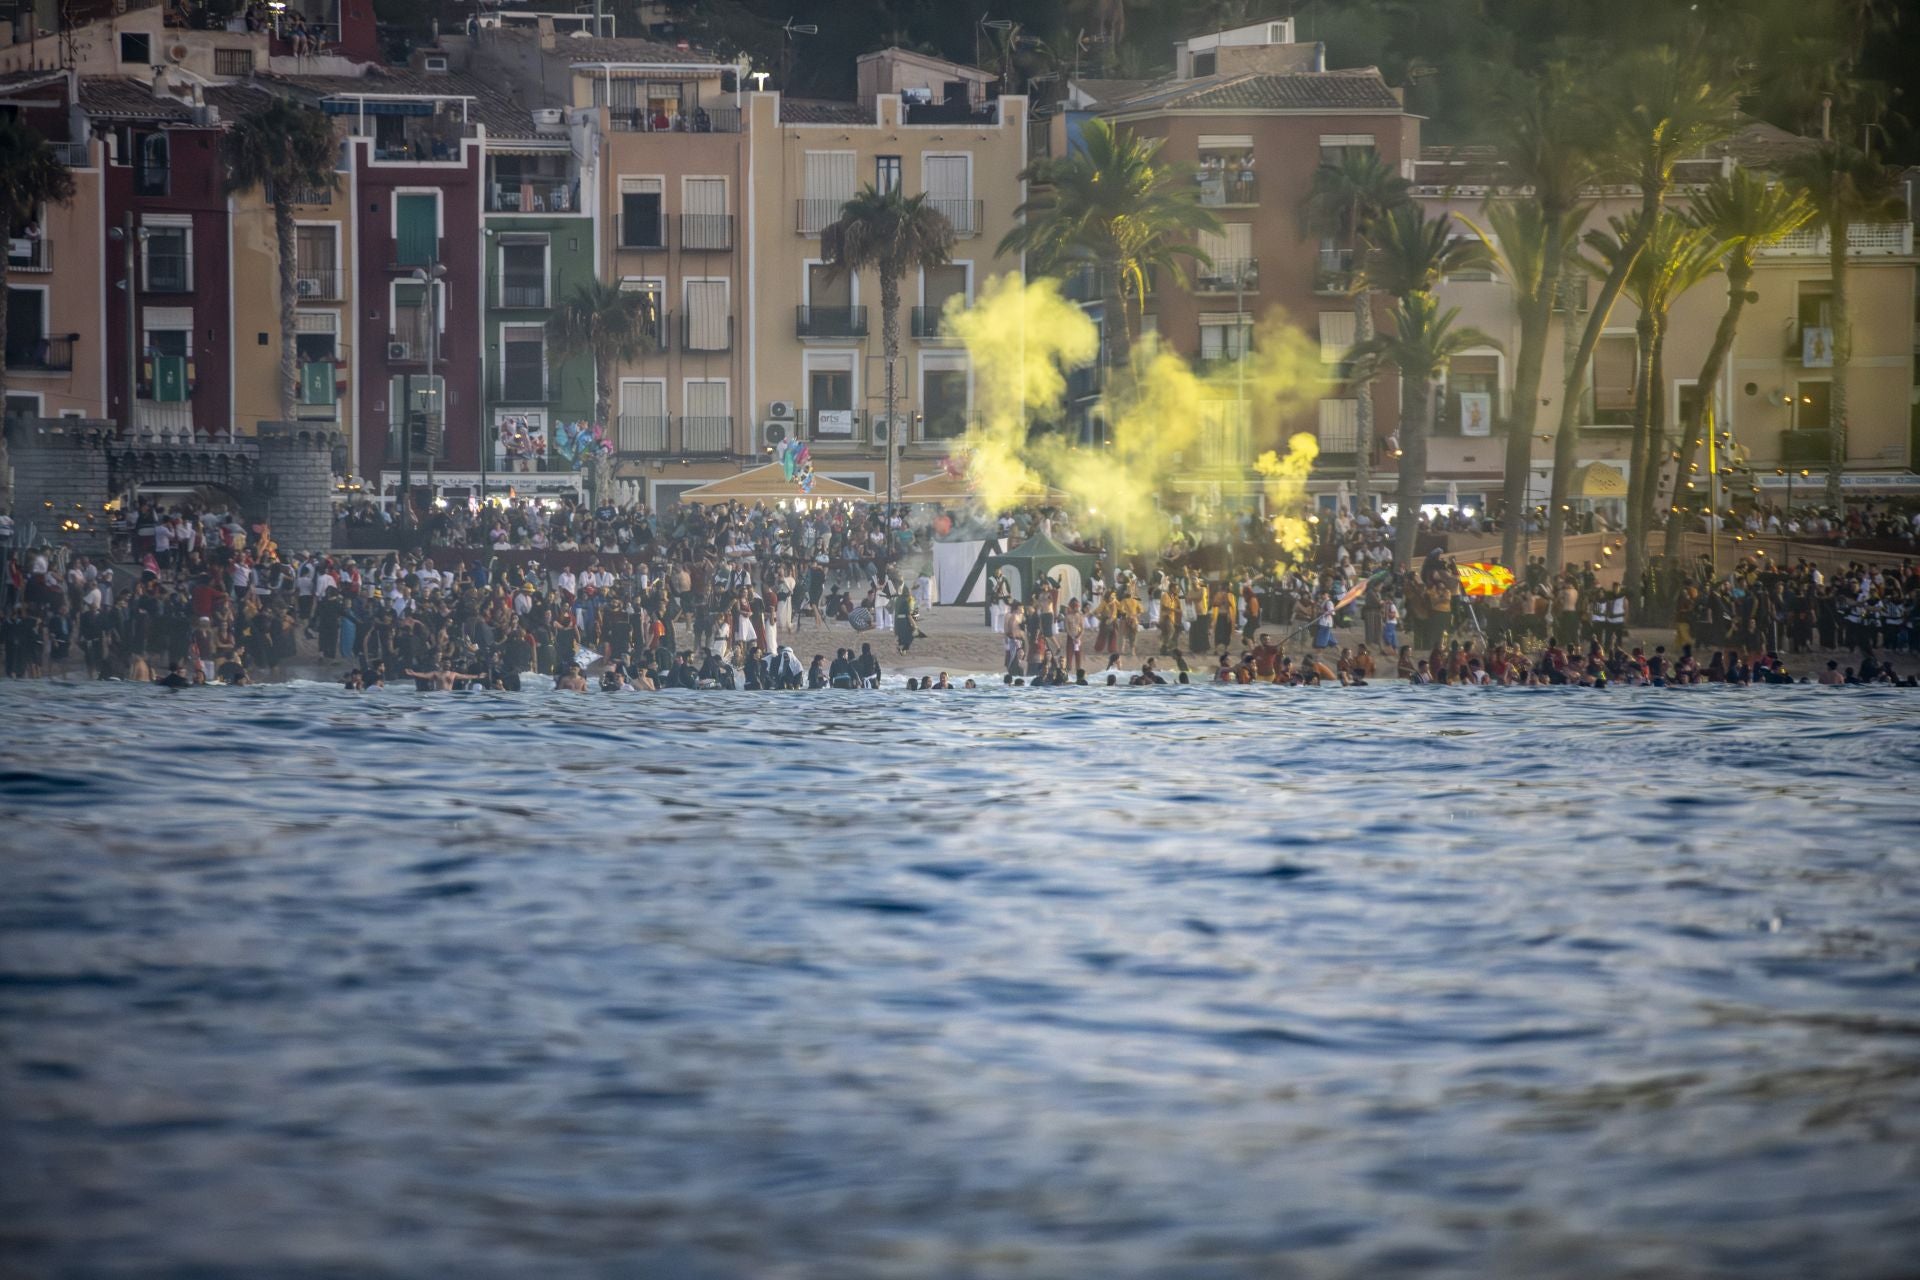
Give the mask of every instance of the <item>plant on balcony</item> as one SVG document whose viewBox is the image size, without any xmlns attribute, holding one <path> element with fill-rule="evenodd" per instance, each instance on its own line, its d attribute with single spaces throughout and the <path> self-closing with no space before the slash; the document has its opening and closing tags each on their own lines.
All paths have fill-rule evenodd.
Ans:
<svg viewBox="0 0 1920 1280">
<path fill-rule="evenodd" d="M 72 174 L 43 136 L 11 115 L 0 117 L 0 192 L 5 192 L 0 211 L 8 237 L 36 217 L 42 204 L 64 204 L 73 197 L 74 185 Z M 4 352 L 7 336 L 5 315 L 0 313 L 0 403 L 4 403 L 6 384 Z M 0 251 L 0 302 L 6 298 L 9 267 L 7 254 Z M 0 465 L 0 477 L 9 472 Z"/>
<path fill-rule="evenodd" d="M 870 184 L 844 205 L 837 221 L 821 229 L 821 255 L 830 273 L 876 270 L 880 282 L 887 421 L 895 422 L 895 368 L 899 350 L 900 279 L 910 271 L 934 269 L 949 262 L 956 235 L 950 221 L 922 195 L 906 196 L 896 189 L 881 194 Z M 889 503 L 895 500 L 892 460 L 899 443 L 899 431 L 889 431 Z"/>
<path fill-rule="evenodd" d="M 1300 213 L 1306 230 L 1342 240 L 1350 249 L 1392 210 L 1410 203 L 1409 184 L 1371 150 L 1343 149 L 1338 163 L 1322 163 L 1315 172 L 1309 193 Z M 1372 383 L 1364 380 L 1354 384 L 1357 432 L 1354 490 L 1358 509 L 1368 510 L 1371 487 L 1371 455 L 1375 421 Z M 1369 343 L 1376 335 L 1373 291 L 1360 279 L 1352 286 L 1355 343 Z"/>
<path fill-rule="evenodd" d="M 1389 331 L 1354 349 L 1355 377 L 1371 377 L 1381 365 L 1398 370 L 1404 391 L 1400 430 L 1401 453 L 1397 490 L 1395 557 L 1402 566 L 1412 563 L 1419 510 L 1427 476 L 1428 403 L 1433 380 L 1447 368 L 1453 358 L 1477 347 L 1499 347 L 1491 336 L 1471 327 L 1456 327 L 1458 307 L 1442 311 L 1432 293 L 1421 289 L 1402 298 L 1389 315 Z"/>
<path fill-rule="evenodd" d="M 1829 423 L 1829 447 L 1826 501 L 1837 513 L 1845 511 L 1841 477 L 1847 456 L 1848 416 L 1848 373 L 1853 349 L 1848 300 L 1848 244 L 1850 228 L 1857 223 L 1906 217 L 1897 175 L 1870 155 L 1841 142 L 1825 142 L 1804 155 L 1786 162 L 1782 172 L 1787 184 L 1805 197 L 1813 212 L 1812 222 L 1827 233 L 1833 330 Z"/>
<path fill-rule="evenodd" d="M 335 188 L 336 142 L 328 117 L 318 111 L 277 96 L 235 121 L 225 135 L 226 189 L 230 195 L 259 189 L 272 211 L 278 267 L 278 295 L 281 329 L 279 395 L 281 421 L 294 421 L 300 381 L 296 342 L 297 254 L 294 209 L 304 192 Z"/>
<path fill-rule="evenodd" d="M 1573 477 L 1578 465 L 1579 413 L 1591 360 L 1630 270 L 1657 226 L 1657 215 L 1671 189 L 1676 165 L 1734 130 L 1741 87 L 1737 77 L 1702 54 L 1665 45 L 1630 53 L 1606 70 L 1591 119 L 1605 130 L 1596 146 L 1602 172 L 1615 171 L 1636 183 L 1642 201 L 1637 215 L 1590 308 L 1579 343 L 1564 372 L 1548 513 L 1547 564 L 1557 572 L 1562 564 Z"/>
<path fill-rule="evenodd" d="M 614 379 L 619 365 L 658 351 L 662 322 L 657 294 L 622 290 L 615 284 L 597 280 L 583 283 L 557 308 L 547 324 L 547 333 L 555 354 L 561 358 L 587 354 L 594 361 L 595 424 L 604 429 L 610 421 Z M 607 459 L 595 453 L 591 458 L 590 478 L 596 496 L 605 492 Z"/>
<path fill-rule="evenodd" d="M 1653 232 L 1627 274 L 1624 292 L 1637 308 L 1635 389 L 1629 457 L 1625 582 L 1628 592 L 1639 593 L 1646 565 L 1646 553 L 1659 483 L 1660 456 L 1665 442 L 1663 405 L 1664 349 L 1669 311 L 1675 299 L 1720 270 L 1721 245 L 1712 233 L 1687 216 L 1662 209 Z M 1630 220 L 1614 217 L 1609 232 L 1591 231 L 1584 239 L 1599 257 L 1588 265 L 1598 273 L 1612 268 L 1631 231 Z"/>
<path fill-rule="evenodd" d="M 1189 240 L 1197 232 L 1221 233 L 1219 218 L 1199 204 L 1189 167 L 1158 161 L 1159 140 L 1141 138 L 1094 118 L 1082 129 L 1082 146 L 1064 158 L 1037 160 L 1019 175 L 1038 190 L 1014 212 L 1019 224 L 999 243 L 1000 254 L 1026 253 L 1032 270 L 1066 276 L 1090 263 L 1096 268 L 1102 292 L 1108 366 L 1127 368 L 1151 270 L 1164 269 L 1175 284 L 1188 285 L 1187 262 L 1211 265 L 1209 257 Z"/>
<path fill-rule="evenodd" d="M 1750 292 L 1760 250 L 1807 225 L 1814 211 L 1799 191 L 1770 184 L 1745 169 L 1736 169 L 1730 176 L 1717 178 L 1693 198 L 1692 215 L 1723 244 L 1728 301 L 1696 380 L 1696 387 L 1717 387 L 1746 306 L 1753 298 Z M 1682 425 L 1681 446 L 1676 461 L 1676 478 L 1688 475 L 1697 462 L 1710 400 L 1702 395 L 1688 406 Z M 1669 520 L 1663 550 L 1668 565 L 1679 565 L 1684 527 L 1680 520 Z"/>
</svg>

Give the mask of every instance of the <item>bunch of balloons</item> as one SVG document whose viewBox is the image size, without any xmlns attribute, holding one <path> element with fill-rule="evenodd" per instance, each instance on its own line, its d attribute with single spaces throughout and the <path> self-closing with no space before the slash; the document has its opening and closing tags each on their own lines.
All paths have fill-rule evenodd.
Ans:
<svg viewBox="0 0 1920 1280">
<path fill-rule="evenodd" d="M 813 486 L 813 468 L 807 443 L 790 437 L 782 441 L 774 450 L 776 460 L 782 466 L 784 478 L 789 482 L 798 483 L 804 492 L 811 493 Z"/>
<path fill-rule="evenodd" d="M 554 451 L 576 467 L 595 457 L 611 457 L 616 450 L 599 425 L 583 422 L 560 422 L 555 424 L 553 432 Z"/>
</svg>

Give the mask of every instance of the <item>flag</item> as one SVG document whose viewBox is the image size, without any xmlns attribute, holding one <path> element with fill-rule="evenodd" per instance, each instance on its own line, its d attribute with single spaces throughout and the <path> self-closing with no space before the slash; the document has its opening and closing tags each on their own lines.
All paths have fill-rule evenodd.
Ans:
<svg viewBox="0 0 1920 1280">
<path fill-rule="evenodd" d="M 1515 582 L 1513 571 L 1503 565 L 1474 562 L 1456 565 L 1464 594 L 1469 596 L 1492 597 L 1504 594 Z"/>
</svg>

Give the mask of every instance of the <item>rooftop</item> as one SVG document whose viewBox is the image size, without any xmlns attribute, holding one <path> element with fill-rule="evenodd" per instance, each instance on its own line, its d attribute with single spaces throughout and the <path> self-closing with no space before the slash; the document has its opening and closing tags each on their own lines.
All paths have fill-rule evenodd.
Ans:
<svg viewBox="0 0 1920 1280">
<path fill-rule="evenodd" d="M 735 64 L 708 50 L 634 37 L 609 37 L 584 34 L 558 33 L 553 38 L 553 52 L 577 64 L 731 66 Z M 542 35 L 533 27 L 501 27 L 491 34 L 496 38 L 532 42 L 540 40 Z"/>
<path fill-rule="evenodd" d="M 781 97 L 780 105 L 780 123 L 826 125 L 837 124 L 872 125 L 876 119 L 875 109 L 856 103 L 832 100 Z"/>
<path fill-rule="evenodd" d="M 461 72 L 421 72 L 371 66 L 363 76 L 260 76 L 259 81 L 314 100 L 363 96 L 395 96 L 467 99 L 468 120 L 483 125 L 491 137 L 535 137 L 537 132 L 530 113 L 543 103 L 527 103 L 492 78 Z"/>
<path fill-rule="evenodd" d="M 119 76 L 82 76 L 80 88 L 80 104 L 89 115 L 98 119 L 125 119 L 186 123 L 192 120 L 192 102 L 173 94 L 158 95 L 150 82 Z M 263 91 L 249 83 L 207 85 L 202 90 L 205 104 L 218 109 L 222 121 L 229 121 L 258 105 L 263 99 Z"/>
<path fill-rule="evenodd" d="M 1102 102 L 1103 114 L 1128 115 L 1167 111 L 1262 110 L 1298 111 L 1313 110 L 1400 111 L 1403 105 L 1375 67 L 1333 71 L 1274 74 L 1254 72 L 1161 82 L 1131 97 Z"/>
</svg>

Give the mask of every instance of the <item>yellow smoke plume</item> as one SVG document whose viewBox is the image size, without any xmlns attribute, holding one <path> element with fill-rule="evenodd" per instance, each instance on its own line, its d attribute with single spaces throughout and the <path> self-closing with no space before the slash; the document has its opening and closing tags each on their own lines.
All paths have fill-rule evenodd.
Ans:
<svg viewBox="0 0 1920 1280">
<path fill-rule="evenodd" d="M 1312 529 L 1307 517 L 1309 504 L 1306 485 L 1319 450 L 1317 437 L 1301 431 L 1290 438 L 1288 454 L 1282 456 L 1271 450 L 1262 453 L 1254 465 L 1263 478 L 1271 527 L 1281 555 L 1275 572 L 1284 572 L 1304 561 L 1312 546 Z"/>
<path fill-rule="evenodd" d="M 1160 500 L 1175 474 L 1237 481 L 1255 444 L 1279 438 L 1282 423 L 1318 398 L 1324 377 L 1317 347 L 1275 311 L 1258 324 L 1252 350 L 1243 361 L 1198 369 L 1148 335 L 1136 346 L 1132 369 L 1110 377 L 1103 403 L 1107 444 L 1090 448 L 1056 433 L 1031 431 L 1030 424 L 1059 419 L 1066 386 L 1065 370 L 1090 365 L 1098 354 L 1098 330 L 1079 307 L 1061 298 L 1055 282 L 1002 276 L 987 282 L 970 309 L 949 303 L 948 326 L 967 346 L 972 364 L 978 420 L 960 443 L 979 502 L 990 511 L 1034 500 L 1049 486 L 1065 492 L 1083 527 L 1090 525 L 1126 547 L 1159 550 L 1171 530 Z M 1287 513 L 1283 541 L 1303 551 L 1308 541 L 1304 517 L 1305 481 L 1317 452 L 1317 440 L 1305 434 L 1294 437 L 1285 459 L 1268 450 L 1259 465 L 1272 509 Z"/>
</svg>

